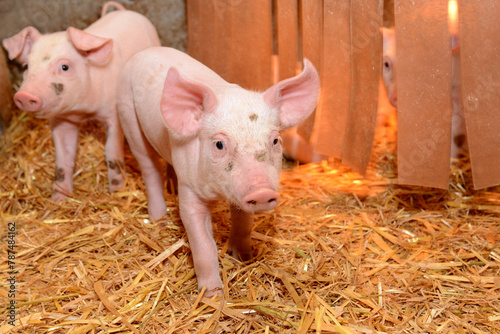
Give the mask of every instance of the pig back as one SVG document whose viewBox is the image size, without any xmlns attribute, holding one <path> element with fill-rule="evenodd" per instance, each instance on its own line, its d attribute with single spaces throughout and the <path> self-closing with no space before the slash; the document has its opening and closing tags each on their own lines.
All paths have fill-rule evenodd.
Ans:
<svg viewBox="0 0 500 334">
<path fill-rule="evenodd" d="M 113 39 L 114 45 L 114 57 L 120 59 L 123 63 L 137 52 L 146 48 L 153 46 L 160 46 L 160 41 L 156 29 L 146 17 L 136 12 L 125 10 L 116 10 L 105 15 L 84 30 L 86 32 L 101 37 Z"/>
<path fill-rule="evenodd" d="M 133 56 L 121 72 L 120 86 L 125 85 L 131 87 L 131 93 L 138 121 L 146 138 L 159 154 L 167 161 L 171 162 L 171 133 L 167 127 L 160 110 L 160 105 L 165 81 L 169 68 L 174 67 L 187 79 L 202 83 L 210 87 L 216 95 L 230 85 L 214 72 L 199 62 L 184 53 L 174 49 L 165 47 L 157 47 L 144 50 Z M 120 89 L 118 93 L 120 95 L 124 90 Z"/>
</svg>

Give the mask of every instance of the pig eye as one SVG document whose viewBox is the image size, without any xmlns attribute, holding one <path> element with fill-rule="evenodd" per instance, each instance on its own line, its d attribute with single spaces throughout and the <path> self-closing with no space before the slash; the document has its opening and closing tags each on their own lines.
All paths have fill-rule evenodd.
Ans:
<svg viewBox="0 0 500 334">
<path fill-rule="evenodd" d="M 223 150 L 225 146 L 223 141 L 217 141 L 215 144 L 217 149 L 219 150 Z"/>
<path fill-rule="evenodd" d="M 279 143 L 279 139 L 277 138 L 276 137 L 273 141 L 273 145 L 277 145 Z"/>
<path fill-rule="evenodd" d="M 384 61 L 383 63 L 384 69 L 388 70 L 392 67 L 392 63 L 390 59 L 388 58 L 390 57 L 384 57 Z"/>
<path fill-rule="evenodd" d="M 64 71 L 68 71 L 69 70 L 69 66 L 65 64 L 64 63 L 61 67 L 61 70 Z"/>
</svg>

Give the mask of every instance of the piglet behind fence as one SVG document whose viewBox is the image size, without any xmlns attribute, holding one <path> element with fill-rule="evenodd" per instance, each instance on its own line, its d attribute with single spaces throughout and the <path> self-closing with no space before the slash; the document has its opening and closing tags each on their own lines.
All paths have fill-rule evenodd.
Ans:
<svg viewBox="0 0 500 334">
<path fill-rule="evenodd" d="M 452 131 L 451 154 L 451 158 L 457 158 L 468 150 L 466 135 L 465 120 L 463 111 L 461 89 L 460 60 L 460 52 L 457 35 L 452 35 L 451 43 L 452 47 L 452 104 L 453 108 L 452 119 Z M 382 28 L 383 40 L 383 77 L 384 85 L 390 101 L 393 106 L 397 107 L 397 69 L 398 67 L 396 53 L 396 34 L 394 28 Z"/>
<path fill-rule="evenodd" d="M 103 7 L 103 16 L 83 31 L 70 27 L 65 31 L 43 35 L 33 27 L 27 27 L 14 36 L 3 40 L 3 45 L 7 49 L 10 59 L 16 59 L 27 66 L 22 85 L 14 97 L 15 104 L 22 110 L 32 113 L 36 117 L 49 119 L 56 155 L 56 168 L 52 199 L 56 201 L 64 200 L 73 190 L 73 170 L 76 156 L 79 125 L 84 121 L 94 119 L 104 123 L 107 133 L 105 150 L 108 170 L 109 191 L 115 191 L 123 187 L 124 179 L 120 166 L 123 166 L 123 136 L 116 110 L 116 84 L 119 71 L 125 62 L 138 51 L 148 47 L 161 45 L 156 30 L 147 18 L 135 12 L 126 10 L 118 3 L 110 2 Z M 119 10 L 106 14 L 107 9 L 113 5 Z"/>
<path fill-rule="evenodd" d="M 124 67 L 120 75 L 118 91 L 118 110 L 123 129 L 132 151 L 139 163 L 147 190 L 149 215 L 153 220 L 161 217 L 167 212 L 163 194 L 164 180 L 161 157 L 173 166 L 177 175 L 180 215 L 187 232 L 192 251 L 199 289 L 205 285 L 210 295 L 222 286 L 218 271 L 218 255 L 212 232 L 210 209 L 213 202 L 219 200 L 229 200 L 232 226 L 228 247 L 234 257 L 245 260 L 251 257 L 252 249 L 250 235 L 253 223 L 252 212 L 273 209 L 279 202 L 278 185 L 282 162 L 282 148 L 280 130 L 292 127 L 309 115 L 316 106 L 319 90 L 319 80 L 317 72 L 309 61 L 305 60 L 303 72 L 297 76 L 280 82 L 262 93 L 250 91 L 225 81 L 210 69 L 182 52 L 169 48 L 150 48 L 135 55 Z"/>
</svg>

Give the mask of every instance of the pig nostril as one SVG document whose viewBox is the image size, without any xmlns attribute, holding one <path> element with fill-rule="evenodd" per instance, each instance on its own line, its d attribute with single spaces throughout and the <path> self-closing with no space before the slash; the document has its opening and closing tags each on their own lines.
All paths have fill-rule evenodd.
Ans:
<svg viewBox="0 0 500 334">
<path fill-rule="evenodd" d="M 248 204 L 256 206 L 254 205 L 257 205 L 257 202 L 255 200 L 251 200 L 247 202 Z"/>
<path fill-rule="evenodd" d="M 272 203 L 277 201 L 275 200 L 277 199 L 273 198 L 269 200 L 268 203 Z"/>
<path fill-rule="evenodd" d="M 31 105 L 33 105 L 37 104 L 37 101 L 33 100 L 31 100 L 29 101 Z"/>
</svg>

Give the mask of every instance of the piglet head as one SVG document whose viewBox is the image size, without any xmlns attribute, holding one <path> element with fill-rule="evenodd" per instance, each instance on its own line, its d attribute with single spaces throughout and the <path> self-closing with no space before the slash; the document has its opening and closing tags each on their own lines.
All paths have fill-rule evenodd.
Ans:
<svg viewBox="0 0 500 334">
<path fill-rule="evenodd" d="M 397 106 L 397 80 L 396 71 L 397 67 L 396 48 L 396 41 L 395 30 L 390 28 L 380 28 L 383 35 L 383 78 L 384 86 L 388 95 L 390 102 L 393 106 Z"/>
<path fill-rule="evenodd" d="M 179 146 L 182 144 L 186 151 L 181 155 L 188 158 L 182 159 L 173 154 L 173 160 L 180 184 L 184 178 L 186 184 L 198 184 L 196 192 L 206 199 L 227 199 L 236 206 L 247 212 L 270 210 L 276 207 L 280 197 L 278 193 L 279 174 L 282 167 L 282 141 L 280 137 L 280 130 L 293 126 L 311 114 L 316 105 L 319 92 L 319 80 L 318 75 L 311 63 L 305 59 L 304 71 L 298 76 L 278 83 L 262 93 L 245 90 L 235 84 L 211 88 L 203 84 L 186 79 L 174 68 L 169 69 L 165 83 L 161 104 L 161 111 L 166 124 Z"/>
<path fill-rule="evenodd" d="M 14 36 L 3 40 L 3 44 L 9 54 L 9 59 L 16 59 L 27 67 L 24 73 L 24 79 L 19 91 L 14 96 L 15 103 L 22 110 L 34 113 L 37 117 L 50 118 L 62 112 L 86 108 L 82 105 L 82 101 L 89 101 L 89 90 L 91 86 L 88 71 L 88 63 L 100 66 L 104 65 L 109 59 L 112 51 L 112 40 L 97 37 L 71 27 L 66 32 L 59 32 L 46 35 L 40 34 L 34 27 L 27 27 Z"/>
</svg>

